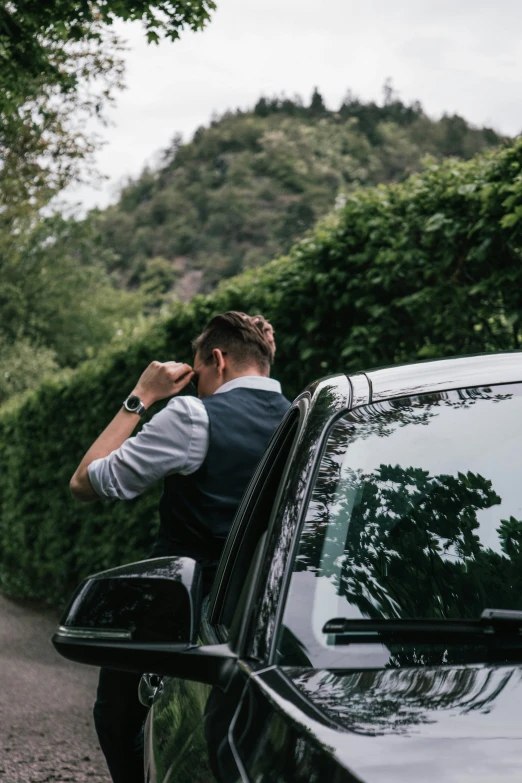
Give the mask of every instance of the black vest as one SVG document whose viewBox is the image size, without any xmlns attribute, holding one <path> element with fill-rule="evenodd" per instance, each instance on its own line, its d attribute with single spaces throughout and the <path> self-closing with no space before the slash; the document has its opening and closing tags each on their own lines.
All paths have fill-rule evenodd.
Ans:
<svg viewBox="0 0 522 783">
<path fill-rule="evenodd" d="M 209 445 L 207 454 L 201 467 L 190 475 L 173 474 L 165 478 L 164 489 L 160 502 L 160 532 L 152 555 L 184 555 L 194 558 L 204 565 L 214 565 L 218 560 L 226 537 L 243 494 L 270 439 L 291 404 L 281 393 L 247 388 L 237 388 L 227 392 L 218 393 L 202 399 L 209 418 Z"/>
</svg>

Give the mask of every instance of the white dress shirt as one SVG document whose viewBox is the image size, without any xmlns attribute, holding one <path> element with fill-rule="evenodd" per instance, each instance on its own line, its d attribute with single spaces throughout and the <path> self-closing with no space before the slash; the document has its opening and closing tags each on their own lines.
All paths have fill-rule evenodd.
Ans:
<svg viewBox="0 0 522 783">
<path fill-rule="evenodd" d="M 121 447 L 105 457 L 93 461 L 88 467 L 88 474 L 92 486 L 100 497 L 111 499 L 131 499 L 143 493 L 149 486 L 167 475 L 175 473 L 188 475 L 196 471 L 202 464 L 207 454 L 209 442 L 209 421 L 207 412 L 201 400 L 190 395 L 171 398 L 167 406 L 146 423 L 137 435 L 126 440 Z M 281 393 L 280 383 L 273 379 L 261 376 L 242 376 L 223 384 L 215 393 L 225 393 L 236 388 L 248 388 Z"/>
</svg>

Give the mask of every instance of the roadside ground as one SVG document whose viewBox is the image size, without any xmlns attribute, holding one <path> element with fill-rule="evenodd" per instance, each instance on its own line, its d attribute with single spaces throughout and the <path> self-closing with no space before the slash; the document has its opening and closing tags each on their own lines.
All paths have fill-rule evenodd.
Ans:
<svg viewBox="0 0 522 783">
<path fill-rule="evenodd" d="M 103 756 L 98 746 L 92 720 L 92 705 L 96 690 L 97 672 L 95 668 L 72 663 L 65 660 L 56 653 L 50 640 L 59 619 L 52 613 L 14 602 L 0 596 L 0 782 L 9 783 L 110 783 Z"/>
</svg>

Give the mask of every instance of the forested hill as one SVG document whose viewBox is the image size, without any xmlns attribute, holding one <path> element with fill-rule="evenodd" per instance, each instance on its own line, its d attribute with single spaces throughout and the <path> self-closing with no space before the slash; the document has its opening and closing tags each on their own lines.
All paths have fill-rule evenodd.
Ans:
<svg viewBox="0 0 522 783">
<path fill-rule="evenodd" d="M 110 252 L 109 269 L 123 287 L 146 287 L 153 307 L 174 296 L 188 298 L 197 291 L 208 292 L 221 279 L 266 262 L 288 251 L 293 242 L 352 190 L 360 186 L 399 181 L 420 168 L 427 153 L 438 159 L 453 155 L 465 159 L 486 148 L 502 143 L 505 139 L 489 128 L 477 129 L 455 114 L 435 121 L 427 117 L 419 103 L 404 105 L 386 85 L 383 104 L 364 103 L 348 95 L 338 111 L 328 111 L 317 89 L 307 107 L 299 100 L 261 98 L 253 110 L 230 112 L 197 130 L 191 143 L 183 144 L 176 137 L 156 170 L 147 169 L 123 189 L 118 204 L 90 214 L 89 220 L 99 227 L 104 248 Z"/>
</svg>

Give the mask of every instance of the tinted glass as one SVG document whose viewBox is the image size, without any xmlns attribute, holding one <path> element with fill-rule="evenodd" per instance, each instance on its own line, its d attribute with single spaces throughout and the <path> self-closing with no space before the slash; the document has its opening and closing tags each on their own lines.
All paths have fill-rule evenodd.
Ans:
<svg viewBox="0 0 522 783">
<path fill-rule="evenodd" d="M 328 648 L 329 638 L 322 631 L 325 622 L 333 618 L 477 619 L 485 608 L 522 609 L 522 400 L 520 384 L 442 393 L 398 400 L 357 409 L 338 422 L 331 432 L 314 487 L 301 538 L 284 617 L 285 634 L 279 649 L 290 643 L 295 663 L 298 646 L 306 656 Z"/>
<path fill-rule="evenodd" d="M 247 491 L 234 522 L 209 602 L 218 604 L 210 618 L 212 623 L 219 624 L 223 638 L 228 638 L 228 632 L 239 602 L 243 608 L 248 595 L 249 585 L 248 575 L 253 576 L 252 567 L 259 542 L 267 528 L 287 461 L 298 429 L 299 413 L 298 409 L 293 409 L 279 429 L 260 466 L 261 472 L 257 480 Z M 223 597 L 219 607 L 219 597 L 218 588 Z"/>
</svg>

